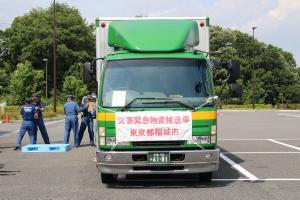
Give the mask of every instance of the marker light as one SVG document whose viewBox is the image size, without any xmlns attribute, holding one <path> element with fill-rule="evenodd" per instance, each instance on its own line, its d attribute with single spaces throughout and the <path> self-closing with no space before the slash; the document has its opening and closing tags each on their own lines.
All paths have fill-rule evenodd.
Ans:
<svg viewBox="0 0 300 200">
<path fill-rule="evenodd" d="M 102 29 L 103 28 L 107 27 L 106 26 L 106 25 L 103 21 L 101 24 Z"/>
<path fill-rule="evenodd" d="M 100 145 L 105 145 L 105 137 L 100 137 Z"/>
<path fill-rule="evenodd" d="M 99 135 L 102 137 L 106 136 L 105 135 L 105 127 L 99 127 Z"/>
<path fill-rule="evenodd" d="M 216 135 L 217 131 L 217 129 L 216 125 L 212 125 L 211 128 L 211 135 Z"/>
<path fill-rule="evenodd" d="M 200 27 L 204 27 L 205 23 L 202 21 L 200 21 L 200 25 L 199 23 Z"/>
<path fill-rule="evenodd" d="M 212 135 L 210 139 L 210 143 L 212 144 L 216 143 L 216 135 Z"/>
</svg>

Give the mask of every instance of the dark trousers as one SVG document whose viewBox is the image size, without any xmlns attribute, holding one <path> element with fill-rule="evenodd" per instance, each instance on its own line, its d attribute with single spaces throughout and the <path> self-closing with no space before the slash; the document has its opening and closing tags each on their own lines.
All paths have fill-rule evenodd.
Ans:
<svg viewBox="0 0 300 200">
<path fill-rule="evenodd" d="M 80 128 L 78 133 L 79 137 L 79 146 L 81 142 L 85 131 L 87 126 L 88 128 L 89 137 L 90 141 L 90 144 L 94 144 L 94 129 L 93 118 L 91 117 L 82 117 L 82 122 L 81 120 Z"/>
<path fill-rule="evenodd" d="M 34 121 L 34 144 L 36 144 L 37 138 L 37 130 L 39 129 L 42 136 L 43 140 L 45 144 L 50 144 L 49 137 L 45 126 L 44 121 L 42 117 L 38 117 L 40 118 L 34 120 L 33 123 Z"/>
</svg>

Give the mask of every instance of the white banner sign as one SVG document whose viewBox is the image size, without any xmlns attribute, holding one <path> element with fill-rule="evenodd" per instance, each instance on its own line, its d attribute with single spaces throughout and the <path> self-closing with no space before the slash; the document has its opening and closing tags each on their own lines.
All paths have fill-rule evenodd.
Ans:
<svg viewBox="0 0 300 200">
<path fill-rule="evenodd" d="M 144 141 L 163 141 L 186 140 L 190 140 L 192 136 L 192 113 L 189 111 L 142 111 L 138 112 L 116 112 L 115 115 L 116 139 L 117 142 Z"/>
</svg>

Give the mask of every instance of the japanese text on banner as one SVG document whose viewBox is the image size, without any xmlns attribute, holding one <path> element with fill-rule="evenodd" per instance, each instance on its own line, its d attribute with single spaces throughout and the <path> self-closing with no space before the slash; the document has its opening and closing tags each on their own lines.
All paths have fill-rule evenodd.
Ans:
<svg viewBox="0 0 300 200">
<path fill-rule="evenodd" d="M 192 121 L 191 112 L 187 111 L 145 111 L 143 112 L 117 112 L 115 125 L 116 125 L 116 136 L 118 142 L 132 141 L 152 141 L 175 140 L 185 140 L 190 138 L 192 134 Z"/>
</svg>

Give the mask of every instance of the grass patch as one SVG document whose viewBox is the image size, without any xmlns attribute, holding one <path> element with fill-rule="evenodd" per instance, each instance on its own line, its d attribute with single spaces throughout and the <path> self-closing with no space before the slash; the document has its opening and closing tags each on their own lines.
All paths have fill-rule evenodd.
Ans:
<svg viewBox="0 0 300 200">
<path fill-rule="evenodd" d="M 0 111 L 0 121 L 4 121 L 6 117 L 6 112 L 8 115 L 10 120 L 22 120 L 22 117 L 19 112 L 20 107 L 18 106 L 6 106 L 5 109 L 6 110 Z M 46 106 L 44 111 L 43 114 L 44 119 L 49 119 L 60 118 L 64 118 L 63 105 L 58 105 L 57 107 L 57 111 L 55 114 L 53 111 L 53 107 L 51 106 Z"/>
<path fill-rule="evenodd" d="M 255 104 L 255 109 L 258 110 L 280 110 L 299 110 L 300 108 L 300 104 L 279 104 L 275 105 L 267 104 Z M 253 109 L 252 104 L 244 104 L 242 105 L 222 105 L 222 109 L 237 110 L 251 110 Z"/>
</svg>

